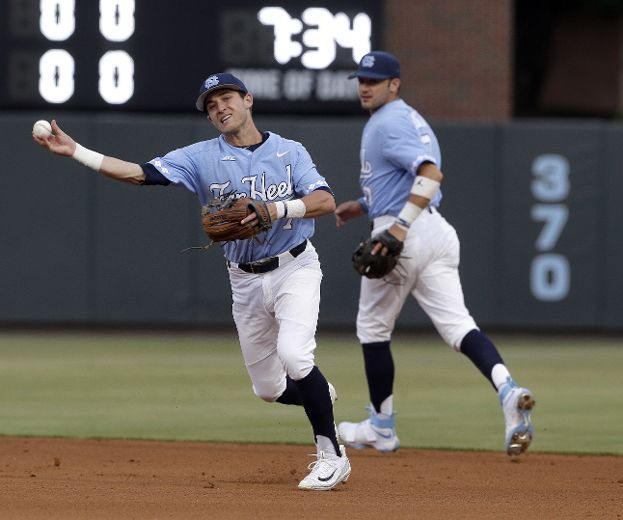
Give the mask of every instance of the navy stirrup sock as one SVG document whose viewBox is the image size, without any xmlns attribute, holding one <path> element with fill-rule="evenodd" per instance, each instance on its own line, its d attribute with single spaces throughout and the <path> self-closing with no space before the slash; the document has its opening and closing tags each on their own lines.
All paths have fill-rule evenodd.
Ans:
<svg viewBox="0 0 623 520">
<path fill-rule="evenodd" d="M 473 363 L 490 382 L 495 389 L 491 374 L 493 367 L 498 364 L 505 364 L 495 345 L 490 341 L 488 337 L 478 330 L 474 329 L 467 334 L 462 341 L 460 347 L 460 351 L 470 359 Z"/>
<path fill-rule="evenodd" d="M 337 441 L 333 410 L 328 384 L 327 380 L 317 367 L 315 366 L 307 376 L 300 380 L 292 382 L 297 385 L 305 411 L 309 419 L 313 429 L 314 437 L 321 435 L 326 437 L 331 440 L 337 454 L 340 455 L 340 449 Z"/>
<path fill-rule="evenodd" d="M 395 369 L 390 347 L 390 341 L 381 342 L 367 343 L 362 344 L 365 368 L 371 402 L 377 413 L 380 412 L 381 405 L 386 398 L 393 394 L 393 385 L 395 374 Z"/>
<path fill-rule="evenodd" d="M 294 381 L 288 376 L 286 376 L 286 388 L 282 394 L 275 401 L 282 404 L 291 405 L 295 405 L 302 406 L 303 404 L 300 393 L 298 387 Z"/>
</svg>

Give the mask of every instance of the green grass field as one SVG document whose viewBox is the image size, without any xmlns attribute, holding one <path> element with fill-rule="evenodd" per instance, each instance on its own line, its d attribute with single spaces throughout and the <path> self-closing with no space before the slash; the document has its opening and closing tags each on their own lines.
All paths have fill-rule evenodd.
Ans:
<svg viewBox="0 0 623 520">
<path fill-rule="evenodd" d="M 253 395 L 234 334 L 122 334 L 0 333 L 0 435 L 52 436 L 291 443 L 311 443 L 311 432 L 302 408 L 265 403 Z M 517 381 L 533 390 L 538 403 L 533 416 L 536 430 L 533 451 L 623 454 L 623 393 L 620 382 L 623 363 L 623 343 L 613 338 L 549 338 L 492 336 Z M 503 418 L 494 390 L 466 358 L 451 351 L 435 336 L 400 337 L 394 340 L 394 354 L 397 370 L 395 397 L 398 429 L 403 447 L 501 450 L 503 439 Z M 360 350 L 355 337 L 320 334 L 316 362 L 338 390 L 339 398 L 335 406 L 336 420 L 363 420 L 368 399 Z"/>
</svg>

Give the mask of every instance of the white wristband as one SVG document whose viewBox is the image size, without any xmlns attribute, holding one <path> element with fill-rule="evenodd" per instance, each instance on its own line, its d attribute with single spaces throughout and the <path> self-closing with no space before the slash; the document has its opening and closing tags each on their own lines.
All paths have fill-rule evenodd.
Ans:
<svg viewBox="0 0 623 520">
<path fill-rule="evenodd" d="M 430 178 L 419 175 L 417 175 L 413 183 L 411 190 L 411 194 L 423 197 L 432 200 L 436 194 L 440 187 L 440 183 Z"/>
<path fill-rule="evenodd" d="M 72 158 L 86 166 L 96 171 L 100 169 L 104 156 L 103 154 L 93 151 L 82 146 L 78 143 L 76 143 L 76 148 L 72 157 Z"/>
<path fill-rule="evenodd" d="M 405 205 L 399 214 L 397 219 L 396 224 L 405 229 L 408 229 L 414 220 L 419 216 L 423 209 L 408 200 Z"/>
<path fill-rule="evenodd" d="M 279 219 L 283 218 L 286 212 L 286 208 L 285 203 L 284 201 L 278 201 L 276 202 L 275 203 L 277 214 L 275 219 Z"/>
<path fill-rule="evenodd" d="M 306 211 L 306 207 L 304 202 L 300 199 L 293 200 L 285 201 L 285 211 L 284 218 L 304 218 Z"/>
</svg>

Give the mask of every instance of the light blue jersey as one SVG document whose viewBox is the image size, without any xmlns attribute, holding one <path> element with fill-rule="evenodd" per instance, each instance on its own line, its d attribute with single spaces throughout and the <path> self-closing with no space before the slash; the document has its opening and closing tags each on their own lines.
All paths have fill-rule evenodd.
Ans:
<svg viewBox="0 0 623 520">
<path fill-rule="evenodd" d="M 324 177 L 319 174 L 308 152 L 302 144 L 270 132 L 268 139 L 253 151 L 229 145 L 223 136 L 194 144 L 170 152 L 163 157 L 155 158 L 148 162 L 173 184 L 183 186 L 197 195 L 203 207 L 215 197 L 221 198 L 233 194 L 237 197 L 245 196 L 270 202 L 300 198 L 319 188 L 330 189 Z M 227 259 L 239 263 L 246 263 L 273 256 L 291 249 L 314 234 L 314 219 L 295 218 L 276 220 L 271 230 L 259 235 L 257 239 L 236 240 L 222 244 Z"/>
<path fill-rule="evenodd" d="M 418 168 L 423 162 L 431 162 L 441 169 L 441 156 L 438 142 L 431 128 L 422 116 L 402 100 L 398 99 L 383 106 L 372 114 L 363 130 L 360 153 L 361 166 L 360 183 L 364 196 L 361 202 L 367 207 L 369 220 L 384 215 L 398 216 L 408 197 Z M 429 205 L 438 207 L 442 197 L 440 189 Z"/>
</svg>

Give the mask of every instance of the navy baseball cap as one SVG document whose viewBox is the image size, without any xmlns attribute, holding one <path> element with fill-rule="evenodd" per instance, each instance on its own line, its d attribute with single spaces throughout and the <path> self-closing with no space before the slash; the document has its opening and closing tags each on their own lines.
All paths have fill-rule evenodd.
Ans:
<svg viewBox="0 0 623 520">
<path fill-rule="evenodd" d="M 400 64 L 397 58 L 393 55 L 387 52 L 381 51 L 372 51 L 361 58 L 357 71 L 349 75 L 347 79 L 352 79 L 356 77 L 375 79 L 379 79 L 400 78 Z"/>
<path fill-rule="evenodd" d="M 202 84 L 199 90 L 199 95 L 196 102 L 196 108 L 200 111 L 205 112 L 205 100 L 208 95 L 213 92 L 220 89 L 230 89 L 237 90 L 246 94 L 248 91 L 246 87 L 242 81 L 230 73 L 218 73 L 209 76 Z"/>
</svg>

